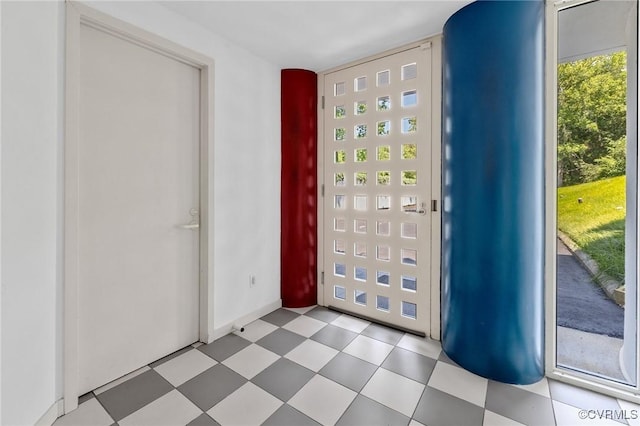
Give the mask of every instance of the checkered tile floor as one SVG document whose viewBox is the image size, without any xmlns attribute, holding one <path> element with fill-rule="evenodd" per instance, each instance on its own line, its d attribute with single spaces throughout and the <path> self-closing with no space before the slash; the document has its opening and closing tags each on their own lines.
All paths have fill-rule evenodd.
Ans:
<svg viewBox="0 0 640 426">
<path fill-rule="evenodd" d="M 589 391 L 545 379 L 535 385 L 523 386 L 507 385 L 482 378 L 459 368 L 442 351 L 438 342 L 420 338 L 319 307 L 301 309 L 279 309 L 248 325 L 244 333 L 230 334 L 208 345 L 194 344 L 82 397 L 78 409 L 56 421 L 55 425 L 230 425 L 401 425 L 568 425 L 583 424 L 579 417 L 580 410 L 636 410 L 640 407 Z M 617 422 L 598 420 L 585 423 L 621 425 Z"/>
</svg>

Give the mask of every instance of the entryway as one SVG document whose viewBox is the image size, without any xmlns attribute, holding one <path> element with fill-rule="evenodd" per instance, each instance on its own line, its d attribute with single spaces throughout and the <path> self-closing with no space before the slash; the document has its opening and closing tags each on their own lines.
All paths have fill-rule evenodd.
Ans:
<svg viewBox="0 0 640 426">
<path fill-rule="evenodd" d="M 68 131 L 66 141 L 65 270 L 65 411 L 72 410 L 79 396 L 207 336 L 206 311 L 206 259 L 203 255 L 206 239 L 201 232 L 206 225 L 206 185 L 201 177 L 206 176 L 206 146 L 209 141 L 207 126 L 209 64 L 193 53 L 82 6 L 68 5 L 67 111 Z"/>
<path fill-rule="evenodd" d="M 324 305 L 439 340 L 440 152 L 440 39 L 433 39 L 407 48 L 322 74 L 324 108 L 322 125 L 324 178 L 323 234 Z"/>
</svg>

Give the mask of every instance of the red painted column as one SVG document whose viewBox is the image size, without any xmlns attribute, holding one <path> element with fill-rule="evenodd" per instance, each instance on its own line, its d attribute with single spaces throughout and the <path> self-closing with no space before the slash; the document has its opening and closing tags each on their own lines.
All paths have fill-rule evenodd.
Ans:
<svg viewBox="0 0 640 426">
<path fill-rule="evenodd" d="M 283 69 L 281 73 L 281 255 L 281 295 L 284 307 L 302 307 L 317 304 L 317 76 L 314 72 L 298 69 Z"/>
</svg>

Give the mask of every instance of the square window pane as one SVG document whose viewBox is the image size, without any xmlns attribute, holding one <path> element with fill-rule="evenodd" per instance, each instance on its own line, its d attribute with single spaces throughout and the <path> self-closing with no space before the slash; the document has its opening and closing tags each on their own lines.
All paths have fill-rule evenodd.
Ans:
<svg viewBox="0 0 640 426">
<path fill-rule="evenodd" d="M 334 218 L 334 229 L 335 231 L 344 232 L 346 231 L 346 219 L 342 218 Z"/>
<path fill-rule="evenodd" d="M 355 79 L 354 80 L 354 90 L 357 91 L 361 91 L 366 90 L 367 86 L 367 80 L 366 76 L 362 76 L 364 77 L 359 77 Z"/>
<path fill-rule="evenodd" d="M 344 95 L 346 91 L 346 87 L 345 82 L 339 82 L 334 84 L 334 94 L 335 96 L 339 96 Z"/>
<path fill-rule="evenodd" d="M 356 172 L 354 175 L 354 184 L 357 186 L 362 186 L 366 184 L 367 180 L 367 172 Z"/>
<path fill-rule="evenodd" d="M 401 199 L 401 208 L 403 212 L 416 212 L 417 210 L 417 197 L 415 196 L 402 196 Z"/>
<path fill-rule="evenodd" d="M 415 223 L 402 223 L 401 226 L 401 237 L 403 238 L 416 239 L 417 237 L 417 224 Z"/>
<path fill-rule="evenodd" d="M 390 183 L 390 172 L 388 171 L 378 171 L 377 174 L 377 184 L 380 185 L 389 185 Z"/>
<path fill-rule="evenodd" d="M 345 140 L 346 130 L 345 128 L 335 128 L 334 131 L 334 140 L 337 141 L 343 141 Z"/>
<path fill-rule="evenodd" d="M 354 279 L 361 281 L 366 281 L 367 279 L 367 269 L 363 267 L 355 267 L 354 270 Z"/>
<path fill-rule="evenodd" d="M 385 111 L 390 109 L 391 107 L 390 97 L 388 96 L 377 97 L 377 110 L 380 111 Z"/>
<path fill-rule="evenodd" d="M 377 135 L 380 136 L 384 136 L 389 135 L 390 131 L 390 121 L 381 121 L 377 123 Z"/>
<path fill-rule="evenodd" d="M 367 105 L 366 101 L 358 101 L 354 103 L 354 113 L 357 115 L 365 114 L 367 110 Z"/>
<path fill-rule="evenodd" d="M 416 250 L 408 249 L 401 249 L 401 263 L 407 265 L 416 265 L 417 263 L 417 252 Z"/>
<path fill-rule="evenodd" d="M 365 148 L 358 148 L 354 150 L 354 157 L 356 162 L 366 162 L 367 160 L 367 149 Z"/>
<path fill-rule="evenodd" d="M 385 271 L 377 271 L 376 278 L 376 283 L 380 285 L 389 286 L 390 280 L 390 273 Z"/>
<path fill-rule="evenodd" d="M 346 151 L 344 150 L 336 150 L 338 151 L 334 151 L 334 162 L 337 164 L 344 164 L 346 161 Z"/>
<path fill-rule="evenodd" d="M 415 63 L 411 63 L 413 64 L 409 64 L 402 66 L 401 71 L 401 78 L 402 80 L 406 80 L 413 79 L 417 77 L 417 64 Z"/>
<path fill-rule="evenodd" d="M 357 233 L 366 233 L 367 231 L 367 221 L 363 219 L 355 219 L 354 222 L 354 232 Z"/>
<path fill-rule="evenodd" d="M 401 313 L 402 311 L 402 316 L 412 319 L 417 319 L 417 305 L 414 303 L 407 302 L 403 301 L 402 304 Z"/>
<path fill-rule="evenodd" d="M 346 246 L 346 242 L 342 240 L 334 240 L 334 253 L 339 254 L 345 254 Z"/>
<path fill-rule="evenodd" d="M 377 160 L 380 161 L 386 161 L 390 159 L 390 147 L 391 146 L 388 145 L 384 146 L 378 146 L 377 149 Z"/>
<path fill-rule="evenodd" d="M 346 266 L 347 265 L 343 264 L 334 263 L 334 275 L 337 276 L 342 277 L 346 277 Z"/>
<path fill-rule="evenodd" d="M 417 157 L 417 146 L 414 144 L 403 144 L 402 147 L 402 159 L 416 159 Z"/>
<path fill-rule="evenodd" d="M 346 117 L 346 109 L 344 105 L 334 106 L 334 118 L 337 119 L 341 119 Z"/>
<path fill-rule="evenodd" d="M 417 93 L 416 89 L 411 91 L 403 92 L 402 95 L 401 100 L 402 98 L 401 103 L 402 107 L 409 107 L 417 105 Z"/>
<path fill-rule="evenodd" d="M 358 139 L 365 138 L 367 135 L 367 125 L 365 124 L 359 124 L 354 127 L 354 138 Z"/>
<path fill-rule="evenodd" d="M 389 210 L 390 208 L 390 196 L 384 195 L 381 195 L 377 196 L 377 209 L 380 210 Z"/>
<path fill-rule="evenodd" d="M 344 195 L 335 195 L 334 200 L 334 208 L 339 209 L 345 209 L 346 207 L 346 196 Z"/>
<path fill-rule="evenodd" d="M 414 291 L 414 293 L 417 289 L 417 281 L 416 277 L 406 276 L 402 275 L 402 288 L 403 290 Z"/>
<path fill-rule="evenodd" d="M 367 247 L 366 243 L 361 242 L 357 242 L 355 243 L 354 244 L 354 256 L 359 257 L 366 258 L 367 254 Z"/>
<path fill-rule="evenodd" d="M 377 87 L 389 85 L 390 81 L 390 72 L 389 70 L 385 70 L 377 73 Z"/>
<path fill-rule="evenodd" d="M 406 134 L 416 132 L 417 130 L 417 117 L 406 117 L 401 119 L 401 129 L 402 133 Z"/>
<path fill-rule="evenodd" d="M 345 178 L 345 174 L 343 173 L 335 173 L 334 176 L 334 182 L 335 186 L 344 186 L 346 185 Z"/>
<path fill-rule="evenodd" d="M 336 299 L 345 300 L 346 300 L 346 290 L 344 287 L 335 285 L 337 286 L 334 286 L 334 296 Z"/>
<path fill-rule="evenodd" d="M 385 296 L 377 295 L 376 298 L 376 307 L 377 309 L 382 311 L 389 312 L 389 307 L 390 303 L 389 302 L 389 298 Z"/>
<path fill-rule="evenodd" d="M 411 186 L 415 186 L 417 182 L 417 171 L 415 170 L 406 170 L 401 172 L 402 180 L 402 185 Z"/>
<path fill-rule="evenodd" d="M 386 245 L 378 245 L 376 248 L 376 257 L 378 260 L 385 261 L 390 261 L 390 247 Z"/>
<path fill-rule="evenodd" d="M 365 195 L 355 195 L 354 198 L 354 209 L 357 210 L 362 211 L 366 211 L 367 209 L 367 196 Z"/>
<path fill-rule="evenodd" d="M 387 221 L 377 221 L 376 231 L 377 235 L 382 236 L 389 236 L 390 234 L 390 223 Z"/>
<path fill-rule="evenodd" d="M 361 290 L 355 290 L 354 293 L 354 303 L 358 304 L 359 305 L 366 305 L 367 301 L 367 293 Z"/>
</svg>

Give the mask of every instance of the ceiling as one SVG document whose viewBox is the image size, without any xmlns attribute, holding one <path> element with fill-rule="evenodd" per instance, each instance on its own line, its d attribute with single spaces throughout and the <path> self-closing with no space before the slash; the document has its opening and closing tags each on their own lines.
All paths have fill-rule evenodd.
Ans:
<svg viewBox="0 0 640 426">
<path fill-rule="evenodd" d="M 219 35 L 283 68 L 301 68 L 317 71 L 321 71 L 440 33 L 447 18 L 472 0 L 382 1 L 299 1 L 161 1 L 160 4 Z"/>
<path fill-rule="evenodd" d="M 628 42 L 628 34 L 632 34 L 630 26 L 632 22 L 634 1 L 617 1 L 608 0 L 604 1 L 593 2 L 562 10 L 558 13 L 558 62 L 569 62 L 597 55 L 625 49 Z"/>
</svg>

